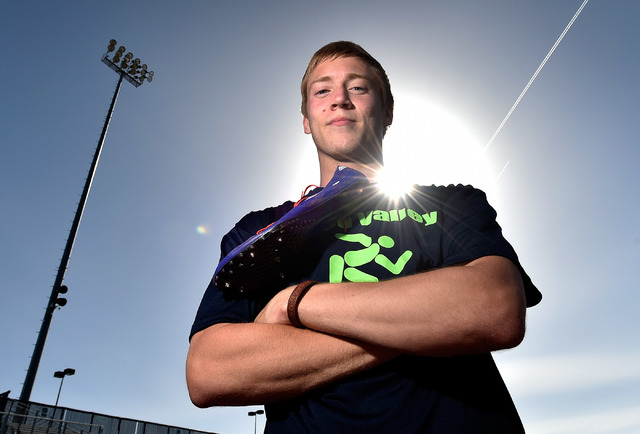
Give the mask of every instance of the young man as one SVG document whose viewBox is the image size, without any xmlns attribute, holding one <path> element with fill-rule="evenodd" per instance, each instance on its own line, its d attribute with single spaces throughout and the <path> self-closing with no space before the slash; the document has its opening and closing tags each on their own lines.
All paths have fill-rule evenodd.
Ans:
<svg viewBox="0 0 640 434">
<path fill-rule="evenodd" d="M 393 98 L 386 73 L 380 64 L 357 44 L 341 41 L 322 47 L 310 61 L 301 85 L 304 132 L 312 135 L 318 153 L 322 190 L 316 189 L 297 207 L 291 202 L 246 215 L 222 240 L 222 261 L 205 294 L 194 323 L 187 363 L 187 379 L 191 399 L 197 406 L 265 404 L 268 432 L 471 432 L 523 432 L 522 424 L 489 352 L 519 345 L 525 334 L 525 308 L 539 303 L 541 296 L 518 262 L 517 255 L 503 236 L 483 193 L 468 186 L 416 187 L 400 200 L 391 200 L 378 190 L 375 180 L 382 166 L 382 139 L 393 118 Z M 255 255 L 273 257 L 272 265 L 259 264 L 257 272 L 248 271 L 243 258 Z M 266 235 L 255 234 L 267 226 Z"/>
</svg>

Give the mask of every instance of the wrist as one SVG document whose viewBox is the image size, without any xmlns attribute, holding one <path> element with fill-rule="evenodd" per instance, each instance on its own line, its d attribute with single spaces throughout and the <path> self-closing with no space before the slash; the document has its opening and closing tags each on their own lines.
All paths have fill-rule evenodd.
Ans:
<svg viewBox="0 0 640 434">
<path fill-rule="evenodd" d="M 287 307 L 287 315 L 290 323 L 294 326 L 300 328 L 305 328 L 301 321 L 300 321 L 298 309 L 300 303 L 305 294 L 309 291 L 310 288 L 320 282 L 314 281 L 303 281 L 295 287 L 295 288 L 291 293 L 288 300 Z"/>
</svg>

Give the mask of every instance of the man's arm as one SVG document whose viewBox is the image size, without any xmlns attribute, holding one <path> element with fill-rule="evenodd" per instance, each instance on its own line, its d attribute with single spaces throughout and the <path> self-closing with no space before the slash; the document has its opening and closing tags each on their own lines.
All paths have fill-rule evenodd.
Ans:
<svg viewBox="0 0 640 434">
<path fill-rule="evenodd" d="M 396 356 L 398 352 L 377 347 L 345 338 L 333 336 L 309 330 L 298 329 L 288 325 L 251 323 L 235 324 L 224 323 L 212 326 L 195 334 L 192 338 L 187 358 L 186 372 L 188 388 L 192 402 L 199 407 L 207 407 L 215 405 L 248 405 L 275 402 L 294 397 L 323 385 L 374 367 Z"/>
<path fill-rule="evenodd" d="M 521 277 L 515 265 L 508 259 L 491 256 L 472 261 L 465 265 L 446 268 L 377 283 L 317 284 L 305 295 L 299 307 L 299 315 L 303 324 L 310 329 L 298 329 L 290 326 L 286 312 L 288 298 L 293 288 L 284 289 L 273 298 L 252 324 L 221 324 L 210 327 L 193 336 L 187 360 L 187 381 L 192 400 L 197 406 L 262 404 L 293 397 L 323 385 L 371 368 L 402 353 L 436 356 L 482 353 L 517 345 L 524 335 L 525 299 Z"/>
<path fill-rule="evenodd" d="M 449 267 L 376 283 L 317 284 L 310 289 L 299 304 L 299 318 L 304 326 L 317 331 L 350 338 L 406 353 L 427 356 L 450 356 L 490 352 L 518 345 L 524 337 L 526 301 L 520 272 L 511 260 L 497 256 L 487 256 L 469 262 L 464 265 Z M 287 288 L 275 296 L 255 320 L 259 322 L 289 324 L 286 308 L 289 296 L 293 288 Z"/>
</svg>

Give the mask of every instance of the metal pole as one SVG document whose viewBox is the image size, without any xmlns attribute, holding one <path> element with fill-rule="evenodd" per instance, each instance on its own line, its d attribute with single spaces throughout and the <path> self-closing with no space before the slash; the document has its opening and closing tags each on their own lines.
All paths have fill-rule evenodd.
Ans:
<svg viewBox="0 0 640 434">
<path fill-rule="evenodd" d="M 63 383 L 65 376 L 62 376 L 61 378 L 61 382 L 59 387 L 59 391 L 58 392 L 57 397 L 54 408 L 54 415 L 56 410 L 58 405 L 59 399 L 61 392 L 61 388 L 62 390 Z"/>
<path fill-rule="evenodd" d="M 258 410 L 256 411 L 252 411 L 248 412 L 248 416 L 253 416 L 254 418 L 254 434 L 257 432 L 257 415 L 264 414 L 264 410 Z"/>
<path fill-rule="evenodd" d="M 58 294 L 58 289 L 62 284 L 75 239 L 87 199 L 98 163 L 109 125 L 123 79 L 125 74 L 121 72 L 103 128 L 101 136 L 95 152 L 94 157 L 83 191 L 67 241 L 54 283 L 50 297 L 41 326 L 27 373 L 25 379 L 19 400 L 25 402 L 29 401 L 49 329 L 55 308 Z"/>
</svg>

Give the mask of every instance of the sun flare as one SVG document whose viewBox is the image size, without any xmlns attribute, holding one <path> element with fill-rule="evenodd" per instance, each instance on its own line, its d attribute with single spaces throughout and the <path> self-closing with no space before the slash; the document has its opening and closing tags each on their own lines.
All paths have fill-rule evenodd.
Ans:
<svg viewBox="0 0 640 434">
<path fill-rule="evenodd" d="M 385 168 L 378 175 L 377 181 L 380 189 L 383 193 L 393 199 L 399 198 L 408 193 L 411 189 L 414 183 L 406 174 L 401 171 L 392 171 Z"/>
<path fill-rule="evenodd" d="M 381 184 L 389 188 L 392 195 L 415 184 L 429 185 L 470 184 L 485 190 L 491 189 L 494 181 L 489 163 L 482 151 L 482 145 L 462 122 L 444 109 L 420 97 L 412 95 L 399 89 L 396 99 L 394 121 L 387 134 L 384 145 L 385 170 L 381 177 Z"/>
</svg>

